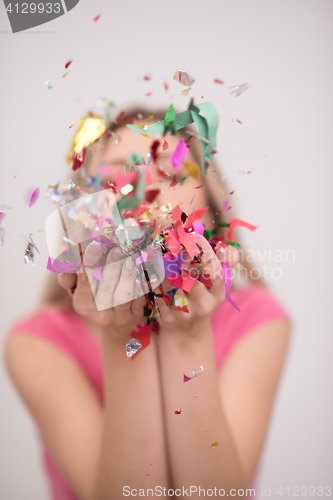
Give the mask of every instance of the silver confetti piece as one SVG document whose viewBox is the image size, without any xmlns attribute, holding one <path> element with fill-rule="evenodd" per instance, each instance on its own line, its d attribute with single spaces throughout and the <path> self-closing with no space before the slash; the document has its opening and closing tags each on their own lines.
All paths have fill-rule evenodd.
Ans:
<svg viewBox="0 0 333 500">
<path fill-rule="evenodd" d="M 129 358 L 133 356 L 142 346 L 141 342 L 137 339 L 133 338 L 135 339 L 131 339 L 126 345 L 126 354 Z"/>
</svg>

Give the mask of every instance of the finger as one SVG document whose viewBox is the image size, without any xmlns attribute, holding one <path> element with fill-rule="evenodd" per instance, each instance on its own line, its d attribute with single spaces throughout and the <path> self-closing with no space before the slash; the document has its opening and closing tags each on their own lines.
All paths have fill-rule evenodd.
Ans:
<svg viewBox="0 0 333 500">
<path fill-rule="evenodd" d="M 205 266 L 202 270 L 203 274 L 209 275 L 209 277 L 213 283 L 217 281 L 221 280 L 221 264 L 211 246 L 207 240 L 202 236 L 201 238 L 200 247 L 202 248 L 201 263 Z"/>
<path fill-rule="evenodd" d="M 144 289 L 139 278 L 136 278 L 135 285 L 135 292 L 134 297 L 135 297 L 131 304 L 131 308 L 133 316 L 136 317 L 143 316 L 144 314 L 144 308 L 147 302 L 145 297 L 145 293 L 148 293 L 148 286 L 146 283 L 146 288 Z"/>
<path fill-rule="evenodd" d="M 121 274 L 118 283 L 114 292 L 113 302 L 113 306 L 118 306 L 122 304 L 127 304 L 127 307 L 130 308 L 130 302 L 134 299 L 135 287 L 135 283 L 137 276 L 137 268 L 135 262 L 135 256 L 128 256 L 127 258 L 123 259 L 122 264 Z"/>
<path fill-rule="evenodd" d="M 103 252 L 102 246 L 97 242 L 92 242 L 87 248 L 83 257 L 83 265 L 81 271 L 77 276 L 77 286 L 74 295 L 74 300 L 73 304 L 75 309 L 81 314 L 85 315 L 95 310 L 96 310 L 94 296 L 97 286 L 97 279 L 92 275 L 100 262 Z"/>
<path fill-rule="evenodd" d="M 59 285 L 63 288 L 70 294 L 71 294 L 73 289 L 76 287 L 77 279 L 77 274 L 75 273 L 62 273 L 58 274 L 58 281 Z"/>
<path fill-rule="evenodd" d="M 95 295 L 98 284 L 98 281 L 94 274 L 100 262 L 103 255 L 103 249 L 101 244 L 96 241 L 92 241 L 88 246 L 84 254 L 83 260 L 84 264 L 84 269 L 87 275 L 93 295 Z"/>
<path fill-rule="evenodd" d="M 234 247 L 229 245 L 229 246 L 225 248 L 224 249 L 220 243 L 217 245 L 217 249 L 216 253 L 217 257 L 220 261 L 224 263 L 228 262 L 230 267 L 233 267 L 239 262 L 240 258 L 239 251 Z"/>
<path fill-rule="evenodd" d="M 119 247 L 111 249 L 108 255 L 104 266 L 102 272 L 102 281 L 98 285 L 97 294 L 96 292 L 95 300 L 98 311 L 111 308 L 113 305 L 113 295 L 119 280 L 122 268 L 123 261 L 124 255 Z"/>
</svg>

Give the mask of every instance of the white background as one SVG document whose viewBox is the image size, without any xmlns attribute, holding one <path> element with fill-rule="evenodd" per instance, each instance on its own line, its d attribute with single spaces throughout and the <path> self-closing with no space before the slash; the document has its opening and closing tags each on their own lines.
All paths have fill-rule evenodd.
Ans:
<svg viewBox="0 0 333 500">
<path fill-rule="evenodd" d="M 199 102 L 210 101 L 217 107 L 220 117 L 217 158 L 234 193 L 228 200 L 237 207 L 237 216 L 261 227 L 255 233 L 241 232 L 246 245 L 266 257 L 258 264 L 282 268 L 282 279 L 270 279 L 268 284 L 292 315 L 294 324 L 292 343 L 262 459 L 262 474 L 259 484 L 272 489 L 272 498 L 276 489 L 297 486 L 332 486 L 333 455 L 332 436 L 332 259 L 331 255 L 333 90 L 333 2 L 322 0 L 229 0 L 168 0 L 164 2 L 147 0 L 81 0 L 71 12 L 49 23 L 18 34 L 12 34 L 3 4 L 0 4 L 1 136 L 0 205 L 10 205 L 2 225 L 6 230 L 5 244 L 0 250 L 1 296 L 1 342 L 11 322 L 36 306 L 46 272 L 47 252 L 43 230 L 45 218 L 55 208 L 45 196 L 47 186 L 67 177 L 71 173 L 65 159 L 78 119 L 93 107 L 97 97 L 108 96 L 117 102 L 120 110 L 130 103 L 168 106 L 172 100 L 180 111 L 186 109 L 191 94 Z M 0 497 L 6 500 L 41 500 L 47 498 L 47 485 L 41 469 L 34 424 L 1 367 Z M 34 266 L 24 264 L 24 242 L 19 232 L 32 232 L 41 253 Z M 189 97 L 180 96 L 181 85 L 171 80 L 176 69 L 185 69 L 197 78 Z M 295 251 L 295 258 L 283 263 L 270 262 L 268 250 Z M 24 193 L 29 186 L 40 187 L 41 197 L 30 210 L 24 203 Z M 247 82 L 253 86 L 239 97 L 231 96 L 228 87 Z M 68 76 L 62 79 L 68 59 L 73 59 Z M 163 89 L 164 80 L 170 84 L 169 96 Z M 225 85 L 214 84 L 214 78 L 224 79 Z M 151 73 L 152 81 L 143 81 L 143 75 Z M 52 82 L 53 90 L 46 89 L 45 80 Z M 100 20 L 92 21 L 100 13 Z"/>
</svg>

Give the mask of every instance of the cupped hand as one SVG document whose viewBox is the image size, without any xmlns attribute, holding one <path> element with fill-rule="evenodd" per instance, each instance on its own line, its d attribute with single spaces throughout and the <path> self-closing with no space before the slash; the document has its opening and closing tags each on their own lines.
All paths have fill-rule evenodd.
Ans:
<svg viewBox="0 0 333 500">
<path fill-rule="evenodd" d="M 234 267 L 239 261 L 239 253 L 234 247 L 230 246 L 224 249 L 219 242 L 215 253 L 207 240 L 202 235 L 200 245 L 202 250 L 201 263 L 204 266 L 202 270 L 205 278 L 210 280 L 213 286 L 209 289 L 201 281 L 196 281 L 191 291 L 188 293 L 180 289 L 177 290 L 176 294 L 185 298 L 188 302 L 187 306 L 189 313 L 170 309 L 162 298 L 158 298 L 158 301 L 165 328 L 169 331 L 179 332 L 180 329 L 190 335 L 193 330 L 193 326 L 202 321 L 206 321 L 215 308 L 225 299 L 225 289 L 222 263 L 229 263 L 229 267 Z M 190 275 L 196 270 L 192 259 L 188 258 L 183 264 L 183 268 L 187 269 Z M 172 287 L 168 285 L 167 279 L 162 284 L 164 291 L 170 290 Z"/>
<path fill-rule="evenodd" d="M 78 274 L 64 273 L 60 274 L 58 278 L 59 283 L 72 297 L 74 310 L 79 314 L 86 317 L 89 322 L 96 323 L 115 338 L 123 339 L 127 336 L 140 324 L 146 323 L 147 318 L 142 315 L 146 301 L 144 294 L 148 290 L 142 290 L 141 284 L 137 277 L 137 269 L 135 263 L 135 257 L 126 257 L 122 252 L 119 247 L 113 248 L 109 251 L 101 272 L 102 281 L 98 280 L 94 275 L 96 267 L 100 266 L 103 255 L 102 245 L 93 241 L 84 252 L 82 268 Z"/>
</svg>

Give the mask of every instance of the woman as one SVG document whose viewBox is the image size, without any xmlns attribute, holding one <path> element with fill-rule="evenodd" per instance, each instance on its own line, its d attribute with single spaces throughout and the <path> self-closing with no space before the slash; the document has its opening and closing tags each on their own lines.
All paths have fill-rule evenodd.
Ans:
<svg viewBox="0 0 333 500">
<path fill-rule="evenodd" d="M 250 489 L 253 485 L 288 347 L 290 328 L 289 316 L 264 287 L 251 283 L 245 288 L 231 290 L 231 298 L 241 310 L 241 314 L 226 301 L 221 262 L 236 266 L 238 259 L 236 248 L 217 246 L 216 256 L 204 236 L 200 236 L 203 263 L 213 285 L 211 290 L 197 281 L 189 293 L 177 292 L 188 300 L 189 313 L 169 309 L 161 297 L 157 298 L 163 322 L 158 335 L 151 335 L 150 344 L 131 360 L 125 356 L 125 346 L 138 325 L 148 322 L 142 312 L 147 302 L 133 271 L 134 265 L 114 250 L 109 253 L 108 286 L 99 288 L 97 294 L 108 293 L 110 308 L 97 311 L 92 290 L 92 275 L 90 269 L 100 261 L 102 253 L 101 245 L 88 245 L 83 262 L 90 264 L 80 274 L 64 273 L 57 275 L 61 288 L 54 285 L 39 309 L 13 326 L 7 339 L 5 352 L 8 371 L 35 421 L 41 438 L 45 468 L 49 477 L 53 500 L 103 500 L 135 496 L 194 497 L 206 495 L 244 497 L 251 496 Z M 172 223 L 171 216 L 161 217 L 161 207 L 180 204 L 185 213 L 209 206 L 201 221 L 207 231 L 216 229 L 219 219 L 216 180 L 211 166 L 207 178 L 188 175 L 184 165 L 176 172 L 176 183 L 171 181 L 175 173 L 170 158 L 184 132 L 166 136 L 158 145 L 151 168 L 153 179 L 147 190 L 159 189 L 151 223 L 160 230 Z M 123 121 L 108 128 L 110 134 L 91 145 L 84 165 L 86 174 L 95 175 L 99 164 L 113 165 L 113 176 L 103 180 L 114 183 L 117 174 L 127 165 L 129 156 L 137 151 L 146 159 L 156 138 L 133 133 Z M 190 143 L 186 161 L 192 164 L 198 162 L 197 139 Z M 152 277 L 152 287 L 156 288 L 159 279 Z M 184 383 L 184 374 L 196 376 Z M 146 126 L 146 118 L 140 117 L 139 124 Z M 120 301 L 128 293 L 131 300 Z M 168 291 L 166 279 L 162 287 Z M 201 365 L 205 372 L 196 371 Z"/>
</svg>

